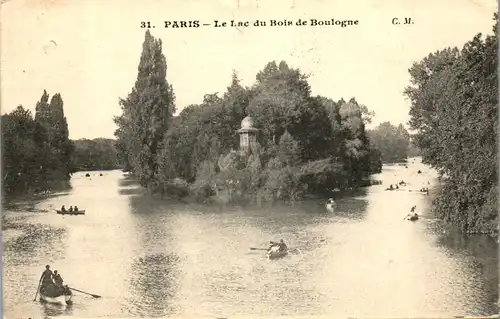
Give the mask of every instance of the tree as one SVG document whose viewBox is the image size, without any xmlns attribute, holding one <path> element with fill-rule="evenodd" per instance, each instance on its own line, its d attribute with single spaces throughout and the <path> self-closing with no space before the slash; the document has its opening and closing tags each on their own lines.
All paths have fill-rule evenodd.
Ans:
<svg viewBox="0 0 500 319">
<path fill-rule="evenodd" d="M 51 144 L 54 149 L 56 157 L 62 168 L 66 174 L 69 174 L 71 169 L 71 158 L 74 147 L 69 138 L 69 131 L 66 117 L 64 115 L 63 101 L 60 94 L 56 93 L 51 99 L 50 106 L 50 111 L 52 119 L 52 125 L 51 130 L 53 130 L 53 136 L 52 134 Z"/>
<path fill-rule="evenodd" d="M 71 158 L 73 150 L 72 142 L 69 139 L 69 131 L 66 117 L 64 115 L 64 104 L 61 95 L 57 92 L 51 99 L 48 104 L 49 96 L 45 89 L 41 98 L 36 106 L 35 121 L 41 125 L 44 129 L 44 133 L 40 138 L 43 140 L 44 148 L 40 155 L 43 159 L 42 162 L 43 169 L 47 175 L 46 178 L 50 180 L 55 179 L 69 179 L 69 174 L 71 171 Z"/>
<path fill-rule="evenodd" d="M 45 177 L 43 165 L 43 159 L 39 156 L 45 145 L 44 141 L 39 138 L 44 135 L 44 128 L 34 120 L 30 111 L 18 106 L 15 110 L 8 114 L 2 116 L 2 136 L 3 148 L 2 171 L 3 187 L 6 195 L 30 191 L 36 191 L 39 187 L 43 187 L 45 181 Z"/>
<path fill-rule="evenodd" d="M 497 33 L 482 39 L 481 34 L 477 35 L 460 50 L 456 48 L 450 48 L 431 54 L 420 62 L 413 65 L 409 71 L 412 78 L 412 85 L 407 88 L 405 93 L 412 103 L 410 111 L 411 118 L 410 127 L 418 132 L 413 136 L 416 146 L 420 148 L 425 162 L 436 168 L 445 179 L 445 183 L 435 202 L 436 209 L 441 217 L 458 225 L 465 231 L 471 232 L 486 231 L 497 231 L 498 211 L 491 208 L 497 197 L 492 195 L 497 191 L 497 178 L 498 89 L 497 84 L 498 68 L 497 45 Z M 493 30 L 495 30 L 498 17 L 495 13 Z"/>
<path fill-rule="evenodd" d="M 400 161 L 405 161 L 408 156 L 410 141 L 409 134 L 402 124 L 396 127 L 389 122 L 383 122 L 376 127 L 375 129 L 368 132 L 370 139 L 373 144 L 381 153 L 382 161 L 385 163 L 392 163 Z"/>
<path fill-rule="evenodd" d="M 75 148 L 72 159 L 72 166 L 75 171 L 88 170 L 105 170 L 116 169 L 120 167 L 119 165 L 117 153 L 114 140 L 101 138 L 91 140 L 83 139 L 73 141 Z"/>
<path fill-rule="evenodd" d="M 277 144 L 280 137 L 287 131 L 292 135 L 296 136 L 302 150 L 301 160 L 312 160 L 325 156 L 325 150 L 327 146 L 327 139 L 325 135 L 329 129 L 326 111 L 323 105 L 310 96 L 311 90 L 306 77 L 297 69 L 290 68 L 283 60 L 278 67 L 275 61 L 268 63 L 264 69 L 257 74 L 257 82 L 253 88 L 252 97 L 247 111 L 255 121 L 256 125 L 261 129 L 263 137 L 262 141 L 264 146 L 271 144 Z"/>
<path fill-rule="evenodd" d="M 138 69 L 138 75 L 133 89 L 126 99 L 121 99 L 122 115 L 115 119 L 118 129 L 115 134 L 119 141 L 119 150 L 125 149 L 126 154 L 121 156 L 133 169 L 143 187 L 147 187 L 157 179 L 158 169 L 157 157 L 160 150 L 160 146 L 171 123 L 175 107 L 175 98 L 172 86 L 168 84 L 166 78 L 167 66 L 166 59 L 162 52 L 162 41 L 154 38 L 148 30 L 145 35 L 141 57 Z"/>
</svg>

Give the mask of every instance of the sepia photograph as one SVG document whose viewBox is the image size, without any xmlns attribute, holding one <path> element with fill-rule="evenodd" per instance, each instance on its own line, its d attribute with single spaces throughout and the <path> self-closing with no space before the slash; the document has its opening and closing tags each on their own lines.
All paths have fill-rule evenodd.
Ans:
<svg viewBox="0 0 500 319">
<path fill-rule="evenodd" d="M 499 318 L 498 121 L 498 6 L 495 0 L 285 0 L 84 0 L 0 0 L 1 211 L 2 215 L 2 315 L 4 319 L 84 318 Z"/>
</svg>

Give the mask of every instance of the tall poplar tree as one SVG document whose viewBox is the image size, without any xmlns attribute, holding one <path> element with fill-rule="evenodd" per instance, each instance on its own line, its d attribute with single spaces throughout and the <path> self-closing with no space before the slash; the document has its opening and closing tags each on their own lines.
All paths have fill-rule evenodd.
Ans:
<svg viewBox="0 0 500 319">
<path fill-rule="evenodd" d="M 42 159 L 42 170 L 48 174 L 46 179 L 53 179 L 68 178 L 71 169 L 70 166 L 73 147 L 72 143 L 69 138 L 69 131 L 66 117 L 64 115 L 63 101 L 61 95 L 58 93 L 53 96 L 49 102 L 49 94 L 44 90 L 41 98 L 36 106 L 35 121 L 41 125 L 44 129 L 44 135 L 40 137 L 44 145 L 44 151 L 39 155 Z"/>
<path fill-rule="evenodd" d="M 172 87 L 168 83 L 166 79 L 167 66 L 165 57 L 162 52 L 162 41 L 154 38 L 148 30 L 146 33 L 139 65 L 137 79 L 134 86 L 126 99 L 121 99 L 122 115 L 114 119 L 118 127 L 116 134 L 120 151 L 126 153 L 119 156 L 125 159 L 139 179 L 140 184 L 144 187 L 150 187 L 155 181 L 158 169 L 157 154 L 164 136 L 168 129 L 175 111 L 175 98 Z"/>
<path fill-rule="evenodd" d="M 50 112 L 52 120 L 52 128 L 53 134 L 51 143 L 55 153 L 57 161 L 60 165 L 59 169 L 65 176 L 69 176 L 71 169 L 71 159 L 74 147 L 72 142 L 69 138 L 69 132 L 67 120 L 64 114 L 63 102 L 61 94 L 57 93 L 52 96 L 50 103 Z"/>
</svg>

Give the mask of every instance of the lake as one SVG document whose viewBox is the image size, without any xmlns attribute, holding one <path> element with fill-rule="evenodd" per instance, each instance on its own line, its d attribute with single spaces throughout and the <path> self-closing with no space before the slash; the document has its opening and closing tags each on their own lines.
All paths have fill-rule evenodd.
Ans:
<svg viewBox="0 0 500 319">
<path fill-rule="evenodd" d="M 330 316 L 385 317 L 491 315 L 498 312 L 498 243 L 487 236 L 465 236 L 435 219 L 430 211 L 432 191 L 437 182 L 436 174 L 417 160 L 406 168 L 402 166 L 384 166 L 383 172 L 374 177 L 383 181 L 383 185 L 378 185 L 338 196 L 336 212 L 326 212 L 323 199 L 290 203 L 237 206 L 190 204 L 162 201 L 138 194 L 137 186 L 119 171 L 93 172 L 88 179 L 83 171 L 73 175 L 71 191 L 35 203 L 36 208 L 46 212 L 8 211 L 3 226 L 4 262 L 4 317 L 9 318 L 38 318 L 42 316 L 81 317 L 168 317 L 201 316 L 224 317 L 247 316 Z M 60 272 L 67 285 L 103 297 L 98 299 L 76 292 L 71 306 L 48 305 L 33 301 L 39 278 L 47 263 Z M 296 249 L 280 260 L 268 260 L 264 251 L 249 248 L 266 248 L 271 240 L 281 240 Z M 75 205 L 86 210 L 86 216 L 60 216 L 54 211 L 64 205 Z M 404 217 L 414 204 L 424 217 L 416 222 L 405 221 Z M 405 180 L 408 185 L 397 191 L 384 191 L 387 185 Z M 413 191 L 427 186 L 432 190 L 429 196 Z"/>
</svg>

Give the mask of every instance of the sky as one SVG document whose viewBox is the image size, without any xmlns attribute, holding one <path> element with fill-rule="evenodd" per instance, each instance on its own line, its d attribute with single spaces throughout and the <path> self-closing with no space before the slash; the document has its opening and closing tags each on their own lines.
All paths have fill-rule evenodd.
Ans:
<svg viewBox="0 0 500 319">
<path fill-rule="evenodd" d="M 372 126 L 388 120 L 395 125 L 408 122 L 409 103 L 402 94 L 410 79 L 407 69 L 430 53 L 451 46 L 461 47 L 477 33 L 490 34 L 497 2 L 493 0 L 282 0 L 204 0 L 3 0 L 0 9 L 1 33 L 0 59 L 1 111 L 3 115 L 21 105 L 33 111 L 45 88 L 50 96 L 61 93 L 71 139 L 106 137 L 112 139 L 115 128 L 113 117 L 120 114 L 119 98 L 127 96 L 134 84 L 146 29 L 140 27 L 141 21 L 148 21 L 156 27 L 150 29 L 153 36 L 163 41 L 163 51 L 167 59 L 167 79 L 174 88 L 177 110 L 202 101 L 204 94 L 218 92 L 222 95 L 230 83 L 233 69 L 245 85 L 253 85 L 257 73 L 270 61 L 284 61 L 308 75 L 313 94 L 337 100 L 354 98 L 376 113 Z M 332 20 L 359 20 L 358 25 L 342 28 L 335 26 L 314 27 L 310 26 L 219 28 L 213 27 L 214 21 L 260 21 L 279 20 Z M 212 25 L 196 28 L 164 28 L 164 21 L 198 20 Z M 394 25 L 390 22 L 396 16 L 402 23 L 405 17 L 412 17 L 413 25 Z"/>
</svg>

